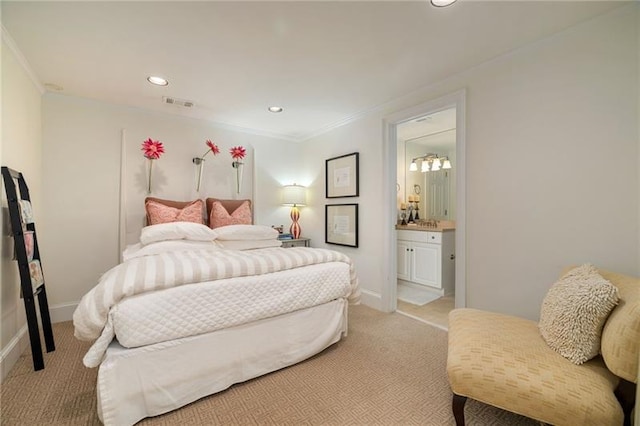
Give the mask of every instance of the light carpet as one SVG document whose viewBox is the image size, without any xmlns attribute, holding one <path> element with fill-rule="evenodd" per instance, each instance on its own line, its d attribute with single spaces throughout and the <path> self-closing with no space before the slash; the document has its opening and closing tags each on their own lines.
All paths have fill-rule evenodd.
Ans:
<svg viewBox="0 0 640 426">
<path fill-rule="evenodd" d="M 435 425 L 455 425 L 450 406 L 452 396 L 446 375 L 447 332 L 398 314 L 386 314 L 364 306 L 350 307 L 348 336 L 321 353 L 301 363 L 232 387 L 227 390 L 200 400 L 173 412 L 157 417 L 143 420 L 140 425 Z M 74 338 L 71 322 L 54 324 L 57 351 L 45 355 L 45 370 L 33 372 L 30 351 L 25 352 L 2 384 L 0 404 L 1 425 L 98 425 L 95 388 L 97 369 L 87 369 L 80 362 L 89 345 Z M 532 420 L 470 400 L 466 406 L 468 426 L 532 426 L 538 424 Z"/>
</svg>

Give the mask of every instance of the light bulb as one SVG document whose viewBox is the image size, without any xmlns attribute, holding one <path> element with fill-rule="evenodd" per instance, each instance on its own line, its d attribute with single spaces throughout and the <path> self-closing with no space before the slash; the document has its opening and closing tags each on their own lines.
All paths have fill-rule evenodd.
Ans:
<svg viewBox="0 0 640 426">
<path fill-rule="evenodd" d="M 440 165 L 441 167 L 440 160 L 437 158 L 436 157 L 433 161 L 431 169 L 432 171 L 436 171 L 440 170 Z"/>
<path fill-rule="evenodd" d="M 410 163 L 409 171 L 417 171 L 417 165 L 415 161 L 412 161 L 411 165 Z"/>
<path fill-rule="evenodd" d="M 450 161 L 451 160 L 446 159 L 443 164 L 442 167 L 442 169 L 451 169 L 452 167 Z"/>
<path fill-rule="evenodd" d="M 161 77 L 157 76 L 150 76 L 146 78 L 149 82 L 155 85 L 162 86 L 166 86 L 169 84 L 167 80 Z"/>
<path fill-rule="evenodd" d="M 431 4 L 436 7 L 445 7 L 450 5 L 454 3 L 457 0 L 431 0 Z"/>
<path fill-rule="evenodd" d="M 429 165 L 427 160 L 423 160 L 421 166 L 421 172 L 428 172 L 429 170 Z"/>
</svg>

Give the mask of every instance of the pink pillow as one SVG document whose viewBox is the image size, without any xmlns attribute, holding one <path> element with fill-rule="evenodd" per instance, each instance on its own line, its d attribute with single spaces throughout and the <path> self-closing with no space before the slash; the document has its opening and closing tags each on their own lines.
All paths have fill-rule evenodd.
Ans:
<svg viewBox="0 0 640 426">
<path fill-rule="evenodd" d="M 211 214 L 209 220 L 209 227 L 214 228 L 230 225 L 252 224 L 251 209 L 248 201 L 244 202 L 230 214 L 219 201 L 214 201 L 212 207 Z"/>
<path fill-rule="evenodd" d="M 184 207 L 180 209 L 149 200 L 145 204 L 148 218 L 151 225 L 174 222 L 190 222 L 202 224 L 204 223 L 202 215 L 204 205 L 202 200 L 195 200 Z"/>
</svg>

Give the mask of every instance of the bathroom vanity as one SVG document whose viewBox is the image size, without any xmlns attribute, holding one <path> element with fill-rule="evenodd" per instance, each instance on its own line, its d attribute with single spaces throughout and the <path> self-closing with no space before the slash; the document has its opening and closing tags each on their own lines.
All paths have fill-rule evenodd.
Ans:
<svg viewBox="0 0 640 426">
<path fill-rule="evenodd" d="M 440 226 L 428 228 L 423 226 L 397 225 L 397 277 L 399 281 L 404 281 L 411 285 L 421 285 L 442 295 L 450 295 L 454 294 L 455 276 L 455 231 L 453 227 Z"/>
</svg>

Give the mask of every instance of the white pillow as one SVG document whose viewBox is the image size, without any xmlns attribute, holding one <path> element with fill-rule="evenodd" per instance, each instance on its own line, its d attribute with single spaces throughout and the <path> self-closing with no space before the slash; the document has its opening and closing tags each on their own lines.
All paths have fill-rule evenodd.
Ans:
<svg viewBox="0 0 640 426">
<path fill-rule="evenodd" d="M 159 241 L 176 240 L 207 241 L 211 241 L 215 240 L 218 232 L 205 225 L 191 222 L 171 222 L 147 226 L 142 229 L 140 239 L 141 244 L 145 245 Z"/>
<path fill-rule="evenodd" d="M 268 226 L 262 225 L 254 225 L 242 224 L 240 225 L 229 225 L 215 228 L 218 240 L 264 240 L 277 239 L 279 234 L 278 231 Z"/>
<path fill-rule="evenodd" d="M 200 250 L 204 249 L 211 250 L 221 250 L 213 241 L 199 241 L 177 240 L 169 240 L 149 244 L 144 246 L 140 244 L 135 244 L 127 247 L 123 253 L 123 262 L 135 258 L 145 256 L 155 255 L 167 252 L 171 252 L 193 250 Z"/>
<path fill-rule="evenodd" d="M 275 247 L 279 247 L 283 244 L 280 240 L 274 239 L 272 240 L 216 240 L 215 243 L 220 247 L 231 250 L 248 250 L 264 248 Z"/>
</svg>

